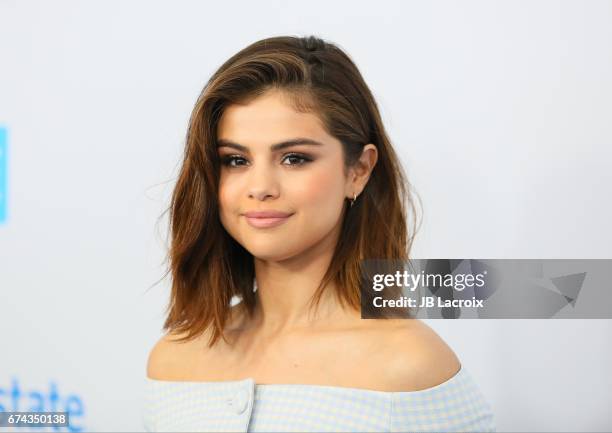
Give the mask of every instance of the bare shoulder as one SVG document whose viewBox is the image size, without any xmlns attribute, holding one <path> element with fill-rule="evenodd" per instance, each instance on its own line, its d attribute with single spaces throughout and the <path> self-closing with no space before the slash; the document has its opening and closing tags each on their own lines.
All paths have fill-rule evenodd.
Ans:
<svg viewBox="0 0 612 433">
<path fill-rule="evenodd" d="M 443 383 L 457 374 L 461 367 L 460 361 L 454 352 L 448 345 L 433 329 L 419 319 L 392 320 L 382 332 L 381 339 L 384 343 L 385 349 L 381 353 L 383 365 L 380 369 L 383 373 L 387 388 L 391 391 L 415 391 L 430 388 Z"/>
<path fill-rule="evenodd" d="M 163 380 L 172 380 L 181 363 L 185 349 L 190 343 L 177 341 L 184 334 L 169 333 L 162 336 L 153 346 L 149 353 L 147 364 L 147 375 L 150 379 Z"/>
<path fill-rule="evenodd" d="M 222 343 L 218 343 L 212 348 L 208 345 L 212 332 L 209 328 L 193 339 L 185 341 L 180 340 L 188 335 L 184 333 L 168 333 L 162 336 L 154 345 L 149 353 L 147 363 L 147 375 L 150 379 L 161 380 L 188 380 L 202 373 L 198 370 L 215 354 L 215 348 Z M 231 333 L 239 313 L 239 308 L 232 307 L 229 312 L 230 316 L 227 326 L 227 332 Z"/>
</svg>

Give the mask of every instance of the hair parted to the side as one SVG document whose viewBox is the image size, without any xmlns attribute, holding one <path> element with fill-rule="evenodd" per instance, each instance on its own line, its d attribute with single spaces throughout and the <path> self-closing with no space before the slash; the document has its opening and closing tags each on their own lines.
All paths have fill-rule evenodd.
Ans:
<svg viewBox="0 0 612 433">
<path fill-rule="evenodd" d="M 171 273 L 172 283 L 164 330 L 185 335 L 179 341 L 191 340 L 208 329 L 212 331 L 209 343 L 212 347 L 220 337 L 225 339 L 223 331 L 229 315 L 231 297 L 240 296 L 249 314 L 253 313 L 256 297 L 253 284 L 255 276 L 253 256 L 227 233 L 219 219 L 219 191 L 220 163 L 216 147 L 218 121 L 227 105 L 244 103 L 272 89 L 283 90 L 296 110 L 315 113 L 319 116 L 328 132 L 342 143 L 344 155 L 344 174 L 359 158 L 365 145 L 371 143 L 377 147 L 378 159 L 366 186 L 350 209 L 347 200 L 341 233 L 331 263 L 311 301 L 311 305 L 317 305 L 329 282 L 333 281 L 338 288 L 336 295 L 342 304 L 360 309 L 360 261 L 364 259 L 408 260 L 413 239 L 418 229 L 409 232 L 407 219 L 409 212 L 416 226 L 416 211 L 409 184 L 384 128 L 378 108 L 373 96 L 353 61 L 336 45 L 316 37 L 286 37 L 266 38 L 250 45 L 231 57 L 210 78 L 197 100 L 190 119 L 182 163 L 169 207 L 169 228 L 170 244 L 167 258 L 169 265 L 166 274 Z"/>
</svg>

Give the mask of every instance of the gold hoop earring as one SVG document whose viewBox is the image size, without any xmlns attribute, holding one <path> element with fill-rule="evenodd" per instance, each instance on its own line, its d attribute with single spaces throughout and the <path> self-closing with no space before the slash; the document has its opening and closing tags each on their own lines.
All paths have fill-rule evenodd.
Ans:
<svg viewBox="0 0 612 433">
<path fill-rule="evenodd" d="M 355 193 L 353 198 L 354 199 L 350 200 L 350 207 L 354 207 L 353 206 L 356 200 L 357 194 Z"/>
</svg>

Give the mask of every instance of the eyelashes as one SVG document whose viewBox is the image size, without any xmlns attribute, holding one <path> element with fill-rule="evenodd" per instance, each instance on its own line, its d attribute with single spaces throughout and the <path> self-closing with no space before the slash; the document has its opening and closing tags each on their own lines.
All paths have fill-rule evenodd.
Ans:
<svg viewBox="0 0 612 433">
<path fill-rule="evenodd" d="M 236 168 L 244 166 L 244 164 L 235 165 L 234 162 L 239 161 L 246 161 L 246 158 L 239 155 L 228 155 L 220 158 L 222 165 L 231 168 Z M 313 161 L 313 159 L 305 155 L 297 153 L 291 153 L 284 156 L 283 160 L 292 158 L 300 160 L 300 163 L 283 164 L 290 166 L 302 166 L 307 164 Z"/>
</svg>

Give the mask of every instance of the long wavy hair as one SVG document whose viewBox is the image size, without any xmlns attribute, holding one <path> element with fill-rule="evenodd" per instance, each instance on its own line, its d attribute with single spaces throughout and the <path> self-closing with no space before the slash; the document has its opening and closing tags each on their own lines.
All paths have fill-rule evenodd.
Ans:
<svg viewBox="0 0 612 433">
<path fill-rule="evenodd" d="M 172 281 L 170 298 L 163 327 L 164 331 L 185 334 L 179 341 L 191 340 L 210 328 L 212 332 L 209 342 L 210 347 L 221 337 L 225 340 L 224 331 L 234 295 L 240 297 L 249 315 L 253 313 L 257 295 L 254 291 L 254 260 L 252 255 L 229 235 L 220 222 L 218 193 L 220 173 L 220 163 L 216 143 L 218 122 L 227 105 L 244 103 L 272 89 L 281 90 L 289 96 L 295 110 L 317 114 L 328 132 L 342 143 L 345 173 L 359 158 L 365 145 L 371 143 L 377 147 L 378 158 L 366 186 L 352 207 L 345 204 L 341 233 L 330 264 L 311 300 L 311 306 L 317 305 L 329 282 L 334 281 L 340 303 L 359 310 L 361 300 L 359 283 L 364 259 L 408 260 L 413 239 L 418 229 L 408 231 L 408 216 L 416 223 L 416 209 L 410 185 L 387 135 L 375 100 L 354 62 L 337 45 L 314 36 L 302 37 L 283 36 L 260 40 L 246 47 L 227 60 L 210 78 L 198 98 L 190 118 L 182 163 L 169 206 L 164 213 L 170 211 L 169 226 L 170 244 L 166 258 L 168 265 L 165 275 L 171 273 Z"/>
</svg>

